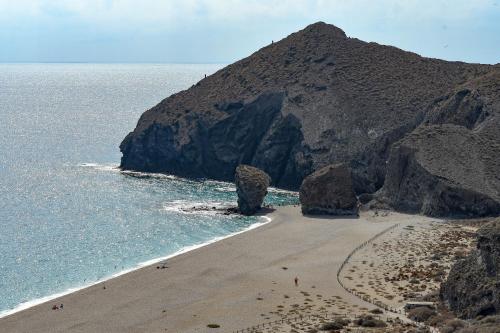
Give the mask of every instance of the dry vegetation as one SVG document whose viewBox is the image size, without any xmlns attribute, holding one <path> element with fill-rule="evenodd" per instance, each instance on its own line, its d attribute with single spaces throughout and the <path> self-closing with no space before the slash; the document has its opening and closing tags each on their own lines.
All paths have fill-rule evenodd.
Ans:
<svg viewBox="0 0 500 333">
<path fill-rule="evenodd" d="M 446 276 L 454 260 L 465 256 L 471 248 L 474 234 L 474 230 L 470 228 L 436 221 L 429 224 L 419 224 L 402 226 L 381 237 L 366 247 L 358 251 L 346 267 L 342 276 L 346 287 L 368 297 L 373 301 L 379 301 L 402 313 L 406 301 L 418 299 L 439 289 L 440 284 Z"/>
</svg>

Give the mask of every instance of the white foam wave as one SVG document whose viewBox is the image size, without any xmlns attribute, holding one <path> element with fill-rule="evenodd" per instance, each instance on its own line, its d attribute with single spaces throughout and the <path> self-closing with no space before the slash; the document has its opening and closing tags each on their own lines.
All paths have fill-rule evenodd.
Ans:
<svg viewBox="0 0 500 333">
<path fill-rule="evenodd" d="M 185 200 L 174 200 L 164 204 L 162 208 L 163 210 L 173 212 L 185 214 L 204 215 L 216 215 L 220 214 L 225 209 L 236 206 L 236 203 L 219 202 L 215 201 L 196 202 Z"/>
<path fill-rule="evenodd" d="M 152 178 L 175 179 L 179 178 L 173 175 L 157 173 L 153 173 L 134 171 L 124 170 L 120 170 L 119 165 L 113 164 L 109 164 L 87 163 L 81 163 L 77 166 L 92 168 L 96 170 L 105 171 L 119 172 L 126 175 L 134 176 L 140 178 Z"/>
<path fill-rule="evenodd" d="M 225 236 L 216 237 L 206 242 L 184 247 L 172 254 L 156 258 L 142 262 L 132 267 L 116 273 L 104 278 L 91 283 L 85 284 L 81 286 L 68 289 L 62 292 L 50 295 L 22 303 L 12 309 L 6 310 L 0 312 L 0 319 L 20 311 L 25 310 L 34 306 L 45 303 L 58 298 L 98 284 L 118 277 L 128 273 L 172 258 L 177 256 L 206 246 L 211 244 L 237 235 L 257 228 L 269 223 L 273 220 L 267 216 L 261 216 L 258 218 L 262 221 L 257 222 L 242 230 Z"/>
<path fill-rule="evenodd" d="M 157 173 L 152 173 L 135 171 L 121 170 L 119 171 L 123 174 L 124 174 L 133 176 L 141 178 L 149 178 L 168 179 L 179 179 L 179 177 L 172 175 Z"/>
<path fill-rule="evenodd" d="M 277 193 L 285 194 L 289 195 L 298 196 L 298 192 L 294 191 L 287 190 L 271 187 L 269 187 L 268 190 L 268 192 Z"/>
<path fill-rule="evenodd" d="M 79 165 L 79 166 L 86 167 L 95 167 L 99 165 L 96 163 L 82 163 L 80 164 Z"/>
<path fill-rule="evenodd" d="M 225 187 L 218 187 L 214 188 L 218 191 L 223 192 L 236 192 L 236 188 L 235 187 L 227 186 Z"/>
<path fill-rule="evenodd" d="M 114 164 L 83 163 L 78 166 L 85 167 L 89 167 L 93 168 L 97 170 L 106 171 L 120 172 L 120 173 L 141 178 L 147 178 L 170 179 L 181 179 L 185 181 L 191 181 L 191 180 L 171 175 L 159 173 L 140 172 L 138 171 L 121 170 L 118 165 Z M 222 192 L 237 192 L 234 184 L 227 182 L 212 180 L 206 180 L 205 183 L 210 184 L 215 186 L 215 190 Z M 268 192 L 272 193 L 276 193 L 289 195 L 294 196 L 298 196 L 298 192 L 294 191 L 286 190 L 273 187 L 269 187 Z"/>
<path fill-rule="evenodd" d="M 82 163 L 77 166 L 83 167 L 92 168 L 96 170 L 105 171 L 120 172 L 119 166 L 115 164 L 107 164 L 89 163 Z"/>
</svg>

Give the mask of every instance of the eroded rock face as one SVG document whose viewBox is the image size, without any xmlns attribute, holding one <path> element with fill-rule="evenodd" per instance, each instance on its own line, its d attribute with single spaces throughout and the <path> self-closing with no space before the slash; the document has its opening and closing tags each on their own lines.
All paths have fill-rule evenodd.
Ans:
<svg viewBox="0 0 500 333">
<path fill-rule="evenodd" d="M 240 165 L 236 168 L 235 175 L 235 181 L 238 198 L 238 207 L 241 213 L 245 215 L 252 215 L 258 211 L 261 207 L 265 196 L 267 193 L 267 189 L 270 184 L 271 179 L 266 173 L 259 169 L 248 165 Z"/>
<path fill-rule="evenodd" d="M 464 318 L 474 318 L 480 315 L 489 315 L 500 314 L 500 219 L 481 228 L 478 233 L 478 238 L 477 249 L 470 254 L 465 259 L 454 264 L 446 281 L 442 284 L 440 293 L 441 297 L 458 316 Z"/>
<path fill-rule="evenodd" d="M 464 82 L 491 71 L 492 66 L 451 62 L 426 58 L 391 47 L 347 37 L 342 30 L 334 26 L 319 22 L 270 45 L 200 81 L 192 87 L 169 97 L 142 115 L 134 131 L 125 138 L 120 147 L 123 154 L 121 165 L 123 169 L 167 173 L 191 177 L 200 177 L 231 181 L 235 167 L 240 164 L 252 165 L 262 169 L 272 177 L 272 184 L 283 188 L 298 189 L 304 177 L 312 172 L 332 163 L 346 163 L 351 167 L 356 193 L 372 193 L 380 188 L 384 182 L 386 161 L 391 145 L 419 125 L 429 105 Z M 465 111 L 461 119 L 470 119 Z"/>
<path fill-rule="evenodd" d="M 303 214 L 317 214 L 340 215 L 353 215 L 358 213 L 357 199 L 353 188 L 351 172 L 344 164 L 336 164 L 327 166 L 306 177 L 301 185 L 299 197 Z"/>
<path fill-rule="evenodd" d="M 445 124 L 447 125 L 429 125 L 421 126 L 392 147 L 388 162 L 386 179 L 383 187 L 376 196 L 376 203 L 371 206 L 377 207 L 385 205 L 396 210 L 433 216 L 458 216 L 462 217 L 479 216 L 496 216 L 500 214 L 500 181 L 499 177 L 500 163 L 500 145 L 496 141 L 469 130 L 461 126 Z"/>
<path fill-rule="evenodd" d="M 430 107 L 420 125 L 401 140 L 392 146 L 387 165 L 386 179 L 383 187 L 376 195 L 374 206 L 383 205 L 397 210 L 436 216 L 496 216 L 500 213 L 500 71 L 498 67 L 487 74 L 469 81 L 456 88 L 453 92 L 435 101 Z"/>
<path fill-rule="evenodd" d="M 270 175 L 274 186 L 297 190 L 307 174 L 333 163 L 344 163 L 350 167 L 355 193 L 376 194 L 371 204 L 397 210 L 436 216 L 482 216 L 499 214 L 500 178 L 500 66 L 470 64 L 425 58 L 395 48 L 350 38 L 338 27 L 319 22 L 270 45 L 198 82 L 189 89 L 170 96 L 142 115 L 135 129 L 123 141 L 120 147 L 123 154 L 121 168 L 126 169 L 232 181 L 235 169 L 240 163 L 258 167 Z M 363 203 L 372 198 L 368 195 L 362 195 Z"/>
<path fill-rule="evenodd" d="M 311 163 L 307 148 L 302 145 L 303 138 L 299 120 L 291 114 L 284 117 L 281 112 L 284 97 L 284 93 L 267 93 L 248 103 L 233 103 L 216 106 L 224 114 L 219 121 L 208 121 L 205 116 L 193 112 L 185 117 L 186 124 L 175 123 L 170 125 L 155 123 L 150 126 L 138 137 L 131 133 L 122 143 L 121 148 L 123 153 L 122 166 L 131 169 L 152 172 L 166 172 L 187 177 L 233 180 L 235 168 L 240 164 L 250 164 L 264 170 L 279 184 L 285 187 L 298 187 L 303 174 L 310 173 Z M 190 126 L 189 130 L 182 126 Z M 182 138 L 183 134 L 189 137 Z"/>
</svg>

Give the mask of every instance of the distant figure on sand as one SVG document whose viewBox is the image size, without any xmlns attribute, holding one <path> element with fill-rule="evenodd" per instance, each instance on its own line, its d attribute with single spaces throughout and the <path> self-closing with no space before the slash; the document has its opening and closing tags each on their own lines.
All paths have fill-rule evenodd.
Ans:
<svg viewBox="0 0 500 333">
<path fill-rule="evenodd" d="M 63 304 L 61 302 L 60 309 L 63 309 Z"/>
<path fill-rule="evenodd" d="M 296 287 L 297 285 L 298 287 L 298 277 L 295 277 L 294 282 Z"/>
<path fill-rule="evenodd" d="M 52 310 L 58 310 L 59 308 L 57 305 L 53 305 Z"/>
</svg>

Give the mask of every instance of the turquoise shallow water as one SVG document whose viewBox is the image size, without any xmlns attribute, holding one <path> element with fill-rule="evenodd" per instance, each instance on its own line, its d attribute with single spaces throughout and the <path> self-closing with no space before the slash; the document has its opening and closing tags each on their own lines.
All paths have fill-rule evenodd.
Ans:
<svg viewBox="0 0 500 333">
<path fill-rule="evenodd" d="M 164 257 L 188 247 L 241 231 L 260 221 L 255 217 L 226 216 L 209 212 L 185 213 L 182 208 L 198 205 L 223 206 L 236 203 L 236 195 L 232 184 L 212 181 L 192 181 L 169 176 L 121 173 L 116 169 L 121 155 L 117 145 L 134 126 L 141 113 L 168 95 L 194 84 L 205 75 L 216 71 L 221 65 L 55 64 L 0 64 L 0 313 L 16 308 L 21 304 L 93 283 L 156 258 Z M 266 202 L 276 205 L 297 202 L 295 193 L 271 190 Z"/>
</svg>

